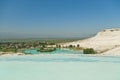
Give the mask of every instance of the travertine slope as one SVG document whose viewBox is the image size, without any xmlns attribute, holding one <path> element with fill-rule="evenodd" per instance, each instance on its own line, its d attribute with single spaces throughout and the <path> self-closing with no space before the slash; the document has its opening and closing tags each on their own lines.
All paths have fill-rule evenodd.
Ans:
<svg viewBox="0 0 120 80">
<path fill-rule="evenodd" d="M 119 51 L 116 51 L 117 53 L 120 53 L 120 49 L 114 49 L 119 47 L 120 48 L 119 46 L 120 46 L 120 28 L 116 28 L 116 29 L 106 29 L 106 30 L 104 30 L 97 33 L 97 35 L 91 38 L 89 38 L 84 40 L 79 40 L 80 41 L 70 42 L 70 43 L 65 43 L 65 44 L 63 44 L 62 46 L 69 46 L 69 45 L 72 45 L 77 47 L 78 44 L 80 47 L 83 47 L 83 48 L 94 48 L 99 53 L 107 52 L 107 51 L 112 50 L 112 49 L 119 50 Z M 110 53 L 110 52 L 109 53 Z"/>
</svg>

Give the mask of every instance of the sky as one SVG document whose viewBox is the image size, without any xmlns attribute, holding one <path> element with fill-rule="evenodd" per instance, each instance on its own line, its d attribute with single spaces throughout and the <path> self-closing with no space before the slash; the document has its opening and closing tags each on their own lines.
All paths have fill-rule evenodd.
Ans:
<svg viewBox="0 0 120 80">
<path fill-rule="evenodd" d="M 0 37 L 27 37 L 40 37 L 38 38 L 47 37 L 72 37 L 80 37 L 87 36 L 95 34 L 99 31 L 110 28 L 119 28 L 120 26 L 120 0 L 0 0 Z"/>
</svg>

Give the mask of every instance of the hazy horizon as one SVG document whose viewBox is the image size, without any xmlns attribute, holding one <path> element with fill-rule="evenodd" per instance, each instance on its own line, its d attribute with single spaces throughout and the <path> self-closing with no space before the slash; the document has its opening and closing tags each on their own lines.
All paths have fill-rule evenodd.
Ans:
<svg viewBox="0 0 120 80">
<path fill-rule="evenodd" d="M 36 39 L 79 39 L 91 37 L 95 35 L 95 34 L 82 35 L 78 36 L 79 35 L 70 36 L 72 35 L 68 36 L 64 36 L 60 35 L 59 36 L 53 35 L 39 35 L 27 34 L 23 34 L 25 33 L 21 34 L 9 33 L 0 33 L 0 39 L 33 39 L 31 38 Z"/>
<path fill-rule="evenodd" d="M 87 37 L 91 36 L 104 29 L 120 27 L 120 1 L 118 0 L 0 0 L 0 12 L 1 10 L 0 17 L 0 38 L 48 38 L 46 37 L 50 38 L 75 37 L 81 38 L 82 37 Z"/>
</svg>

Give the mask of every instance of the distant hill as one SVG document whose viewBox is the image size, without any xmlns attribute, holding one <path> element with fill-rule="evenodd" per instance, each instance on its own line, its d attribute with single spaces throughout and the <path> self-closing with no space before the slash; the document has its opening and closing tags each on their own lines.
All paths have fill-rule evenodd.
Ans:
<svg viewBox="0 0 120 80">
<path fill-rule="evenodd" d="M 58 38 L 62 39 L 61 38 L 67 39 L 65 38 L 69 39 L 74 38 L 74 39 L 78 38 L 76 39 L 81 38 L 79 39 L 83 38 L 87 38 L 92 36 L 95 34 L 91 34 L 78 36 L 68 35 L 70 36 L 60 35 L 46 35 L 38 34 L 40 35 L 36 34 L 31 34 L 17 33 L 4 33 L 0 32 L 0 39 L 41 39 L 39 38 L 48 39 L 57 39 L 55 38 L 60 39 Z"/>
</svg>

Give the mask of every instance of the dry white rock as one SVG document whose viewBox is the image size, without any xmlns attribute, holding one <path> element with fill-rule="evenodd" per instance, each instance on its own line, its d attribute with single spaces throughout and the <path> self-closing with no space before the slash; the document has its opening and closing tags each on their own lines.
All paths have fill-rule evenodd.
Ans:
<svg viewBox="0 0 120 80">
<path fill-rule="evenodd" d="M 81 40 L 76 41 L 63 44 L 61 45 L 65 47 L 66 46 L 72 45 L 76 46 L 79 45 L 80 47 L 87 48 L 91 48 L 95 49 L 98 53 L 103 53 L 107 51 L 110 51 L 106 53 L 109 53 L 114 54 L 116 52 L 120 54 L 120 48 L 119 45 L 120 47 L 120 28 L 117 28 L 113 29 L 107 29 L 97 33 L 97 35 L 93 37 L 87 39 Z M 118 47 L 119 47 L 119 49 L 117 49 Z"/>
</svg>

